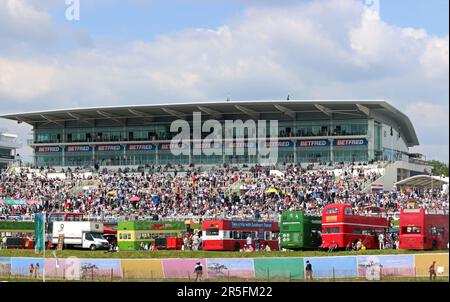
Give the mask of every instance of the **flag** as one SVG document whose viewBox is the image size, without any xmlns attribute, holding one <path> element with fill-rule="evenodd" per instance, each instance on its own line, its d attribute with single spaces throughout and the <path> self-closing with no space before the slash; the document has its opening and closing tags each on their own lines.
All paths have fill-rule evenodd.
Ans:
<svg viewBox="0 0 450 302">
<path fill-rule="evenodd" d="M 44 250 L 45 248 L 45 214 L 36 214 L 35 217 L 35 252 L 40 252 Z"/>
</svg>

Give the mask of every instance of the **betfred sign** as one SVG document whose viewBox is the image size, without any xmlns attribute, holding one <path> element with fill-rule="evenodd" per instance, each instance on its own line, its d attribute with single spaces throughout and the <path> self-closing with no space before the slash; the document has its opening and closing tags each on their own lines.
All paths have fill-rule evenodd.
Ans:
<svg viewBox="0 0 450 302">
<path fill-rule="evenodd" d="M 103 152 L 120 151 L 124 150 L 123 149 L 122 145 L 97 145 L 96 147 L 96 151 Z"/>
<path fill-rule="evenodd" d="M 329 140 L 302 140 L 297 142 L 297 146 L 300 147 L 306 147 L 304 148 L 311 147 L 325 147 L 330 145 L 330 144 Z"/>
<path fill-rule="evenodd" d="M 65 151 L 66 152 L 88 152 L 92 151 L 92 147 L 87 145 L 82 145 L 78 146 L 66 146 Z"/>
<path fill-rule="evenodd" d="M 171 143 L 160 143 L 158 147 L 159 150 L 168 151 L 172 150 L 171 149 Z M 172 144 L 179 146 L 177 147 L 181 147 L 181 145 L 184 149 L 188 149 L 189 147 L 189 145 L 188 144 L 184 144 L 180 143 L 179 144 L 175 143 Z"/>
<path fill-rule="evenodd" d="M 338 140 L 334 140 L 333 144 L 338 147 L 355 146 L 364 146 L 368 144 L 368 141 L 365 139 L 336 139 Z"/>
<path fill-rule="evenodd" d="M 151 151 L 156 150 L 156 145 L 152 144 L 130 144 L 132 145 L 127 145 L 127 150 L 130 151 Z"/>
<path fill-rule="evenodd" d="M 36 147 L 35 152 L 44 153 L 52 153 L 61 152 L 62 150 L 62 148 L 58 146 L 42 146 L 40 147 Z"/>
<path fill-rule="evenodd" d="M 294 145 L 292 141 L 279 141 L 277 142 L 266 142 L 266 148 L 272 147 L 285 148 L 293 147 L 293 145 Z"/>
</svg>

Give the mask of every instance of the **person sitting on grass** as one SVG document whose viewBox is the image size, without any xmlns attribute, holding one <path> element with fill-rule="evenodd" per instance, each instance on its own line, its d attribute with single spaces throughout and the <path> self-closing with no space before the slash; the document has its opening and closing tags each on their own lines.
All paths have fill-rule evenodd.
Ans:
<svg viewBox="0 0 450 302">
<path fill-rule="evenodd" d="M 264 250 L 266 251 L 264 252 L 271 252 L 271 249 L 269 245 L 268 244 L 266 245 Z"/>
</svg>

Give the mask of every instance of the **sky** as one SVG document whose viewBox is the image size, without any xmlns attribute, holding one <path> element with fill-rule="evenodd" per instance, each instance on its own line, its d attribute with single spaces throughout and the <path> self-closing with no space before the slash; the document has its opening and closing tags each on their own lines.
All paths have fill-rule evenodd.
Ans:
<svg viewBox="0 0 450 302">
<path fill-rule="evenodd" d="M 288 93 L 292 99 L 385 99 L 410 117 L 414 125 L 421 144 L 411 151 L 424 153 L 428 159 L 449 160 L 448 138 L 449 76 L 448 0 L 287 0 L 283 1 L 257 0 L 80 0 L 80 19 L 71 21 L 66 18 L 67 5 L 64 0 L 0 0 L 0 114 L 28 111 L 89 106 L 205 101 L 242 100 L 284 99 Z M 0 119 L 0 127 L 19 134 L 24 146 L 20 151 L 23 158 L 30 158 L 31 149 L 26 146 L 31 127 Z"/>
</svg>

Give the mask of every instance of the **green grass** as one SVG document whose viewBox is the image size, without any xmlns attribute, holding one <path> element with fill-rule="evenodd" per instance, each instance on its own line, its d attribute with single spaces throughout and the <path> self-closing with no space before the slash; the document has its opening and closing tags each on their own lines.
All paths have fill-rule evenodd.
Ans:
<svg viewBox="0 0 450 302">
<path fill-rule="evenodd" d="M 284 251 L 261 252 L 246 253 L 222 251 L 145 251 L 122 251 L 115 253 L 107 253 L 103 251 L 73 250 L 56 251 L 57 257 L 64 258 L 70 257 L 87 258 L 175 258 L 246 258 L 269 257 L 309 257 L 332 256 L 379 255 L 411 254 L 430 253 L 448 253 L 448 250 L 436 251 L 425 251 L 399 250 L 370 250 L 355 252 L 340 251 L 331 253 L 320 251 Z M 42 255 L 35 254 L 34 250 L 0 250 L 0 257 L 42 257 Z M 53 251 L 46 251 L 46 257 L 53 258 Z"/>
</svg>

